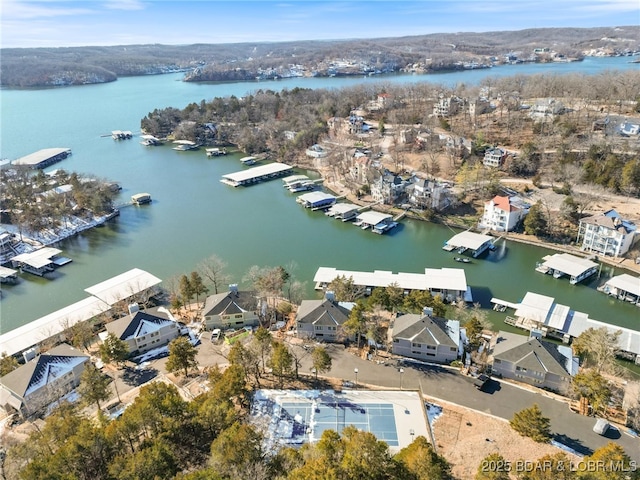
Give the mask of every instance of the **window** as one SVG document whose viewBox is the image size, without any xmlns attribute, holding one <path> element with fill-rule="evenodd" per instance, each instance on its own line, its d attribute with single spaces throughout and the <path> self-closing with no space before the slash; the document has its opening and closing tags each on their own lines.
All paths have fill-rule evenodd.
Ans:
<svg viewBox="0 0 640 480">
<path fill-rule="evenodd" d="M 315 326 L 315 330 L 323 330 L 323 327 L 321 326 Z"/>
<path fill-rule="evenodd" d="M 456 352 L 457 350 L 457 348 L 455 347 L 450 347 L 450 351 L 452 352 Z"/>
<path fill-rule="evenodd" d="M 412 347 L 419 348 L 421 348 L 422 345 L 419 343 L 412 343 Z"/>
<path fill-rule="evenodd" d="M 436 350 L 437 347 L 435 346 L 430 345 L 426 345 L 426 348 L 429 350 Z"/>
</svg>

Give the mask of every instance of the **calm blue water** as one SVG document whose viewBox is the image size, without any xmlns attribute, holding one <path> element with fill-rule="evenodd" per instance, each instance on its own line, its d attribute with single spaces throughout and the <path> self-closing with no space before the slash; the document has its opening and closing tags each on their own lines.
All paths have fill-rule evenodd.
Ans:
<svg viewBox="0 0 640 480">
<path fill-rule="evenodd" d="M 220 96 L 242 96 L 257 89 L 312 88 L 338 88 L 365 83 L 395 82 L 477 83 L 488 76 L 577 71 L 596 73 L 608 69 L 639 68 L 625 57 L 590 59 L 575 64 L 523 65 L 427 76 L 409 75 L 357 78 L 300 78 L 276 81 L 221 84 L 196 84 L 180 82 L 181 74 L 126 78 L 110 84 L 35 90 L 0 90 L 0 157 L 13 159 L 48 147 L 71 147 L 74 155 L 49 169 L 62 168 L 119 182 L 123 187 L 122 200 L 126 202 L 133 193 L 151 192 L 154 203 L 145 207 L 125 207 L 119 217 L 107 225 L 63 242 L 59 246 L 74 262 L 58 270 L 53 280 L 24 275 L 17 286 L 3 286 L 0 308 L 0 334 L 88 296 L 83 289 L 132 268 L 142 268 L 164 279 L 193 271 L 202 260 L 214 254 L 226 260 L 233 281 L 242 284 L 245 273 L 252 266 L 286 266 L 297 279 L 306 283 L 308 295 L 313 295 L 312 277 L 319 266 L 332 266 L 340 269 L 421 272 L 427 267 L 460 267 L 440 246 L 455 233 L 446 227 L 406 220 L 392 235 L 379 236 L 301 208 L 278 180 L 238 190 L 220 183 L 220 175 L 242 169 L 238 161 L 242 153 L 209 159 L 203 151 L 177 152 L 167 147 L 143 147 L 136 139 L 118 142 L 101 137 L 114 129 L 139 131 L 140 119 L 155 108 L 178 107 Z M 510 243 L 487 258 L 464 267 L 476 300 L 487 306 L 492 295 L 511 301 L 520 300 L 528 290 L 556 297 L 558 301 L 612 323 L 638 328 L 638 308 L 615 301 L 593 290 L 599 281 L 577 286 L 534 272 L 535 262 L 549 252 L 545 249 Z M 504 316 L 491 312 L 491 318 L 500 324 Z M 602 274 L 613 273 L 607 266 Z"/>
</svg>

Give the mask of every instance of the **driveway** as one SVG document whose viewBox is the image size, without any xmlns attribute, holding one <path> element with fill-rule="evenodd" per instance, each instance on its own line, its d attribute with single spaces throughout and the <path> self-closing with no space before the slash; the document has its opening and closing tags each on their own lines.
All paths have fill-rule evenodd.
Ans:
<svg viewBox="0 0 640 480">
<path fill-rule="evenodd" d="M 516 412 L 537 403 L 543 414 L 551 420 L 551 429 L 554 434 L 555 440 L 584 455 L 588 454 L 612 441 L 620 445 L 633 460 L 640 462 L 640 440 L 625 433 L 614 430 L 604 438 L 592 431 L 596 418 L 581 416 L 571 411 L 567 403 L 537 392 L 492 379 L 482 392 L 477 390 L 473 384 L 472 378 L 463 376 L 455 369 L 431 366 L 421 366 L 407 362 L 402 363 L 403 374 L 395 363 L 384 365 L 361 359 L 347 352 L 341 345 L 324 345 L 332 358 L 333 368 L 326 376 L 337 377 L 359 385 L 373 385 L 391 388 L 402 388 L 416 390 L 421 388 L 425 395 L 437 403 L 439 399 L 479 411 L 503 419 L 510 420 Z M 302 372 L 311 372 L 311 358 L 301 347 L 291 346 L 301 356 Z M 358 369 L 357 377 L 354 368 Z"/>
</svg>

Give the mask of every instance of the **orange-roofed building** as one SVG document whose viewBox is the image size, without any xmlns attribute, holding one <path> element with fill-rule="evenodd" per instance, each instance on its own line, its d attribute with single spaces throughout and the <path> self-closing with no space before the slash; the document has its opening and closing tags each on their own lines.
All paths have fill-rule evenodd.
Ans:
<svg viewBox="0 0 640 480">
<path fill-rule="evenodd" d="M 529 205 L 525 203 L 517 197 L 497 196 L 485 203 L 484 212 L 483 216 L 480 222 L 480 228 L 488 228 L 495 231 L 509 231 L 513 230 L 520 220 L 524 218 L 529 210 Z"/>
</svg>

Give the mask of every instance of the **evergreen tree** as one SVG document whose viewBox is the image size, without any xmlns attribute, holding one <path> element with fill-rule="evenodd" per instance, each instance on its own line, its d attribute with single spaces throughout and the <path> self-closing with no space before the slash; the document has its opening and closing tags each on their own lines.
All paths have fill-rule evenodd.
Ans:
<svg viewBox="0 0 640 480">
<path fill-rule="evenodd" d="M 128 344 L 116 336 L 112 333 L 109 333 L 99 348 L 101 360 L 106 363 L 114 363 L 119 366 L 128 358 L 130 354 Z"/>
<path fill-rule="evenodd" d="M 197 271 L 193 271 L 190 275 L 189 284 L 192 292 L 196 297 L 196 302 L 199 303 L 199 296 L 208 293 L 208 288 L 204 284 L 202 279 L 200 275 Z"/>
<path fill-rule="evenodd" d="M 475 476 L 475 480 L 510 480 L 509 471 L 511 470 L 510 465 L 500 453 L 492 453 L 486 457 L 481 461 Z"/>
<path fill-rule="evenodd" d="M 524 409 L 515 413 L 513 418 L 510 422 L 511 427 L 521 435 L 532 438 L 535 441 L 541 443 L 547 443 L 551 441 L 550 419 L 543 416 L 541 411 L 536 403 L 532 407 Z"/>
<path fill-rule="evenodd" d="M 524 220 L 524 225 L 525 233 L 537 236 L 545 236 L 548 232 L 548 222 L 543 210 L 541 203 L 538 202 L 532 206 Z"/>
<path fill-rule="evenodd" d="M 98 409 L 100 409 L 100 402 L 101 402 L 109 398 L 110 394 L 109 386 L 111 379 L 107 376 L 102 374 L 91 362 L 88 362 L 81 376 L 80 383 L 77 390 L 84 402 L 88 405 L 95 403 Z"/>
<path fill-rule="evenodd" d="M 169 356 L 165 366 L 168 372 L 177 372 L 183 370 L 186 377 L 190 368 L 197 368 L 198 364 L 196 359 L 197 351 L 196 349 L 186 337 L 178 337 L 169 344 Z"/>
<path fill-rule="evenodd" d="M 4 376 L 19 367 L 19 363 L 17 359 L 13 356 L 8 356 L 4 351 L 0 357 L 0 377 Z"/>
</svg>

